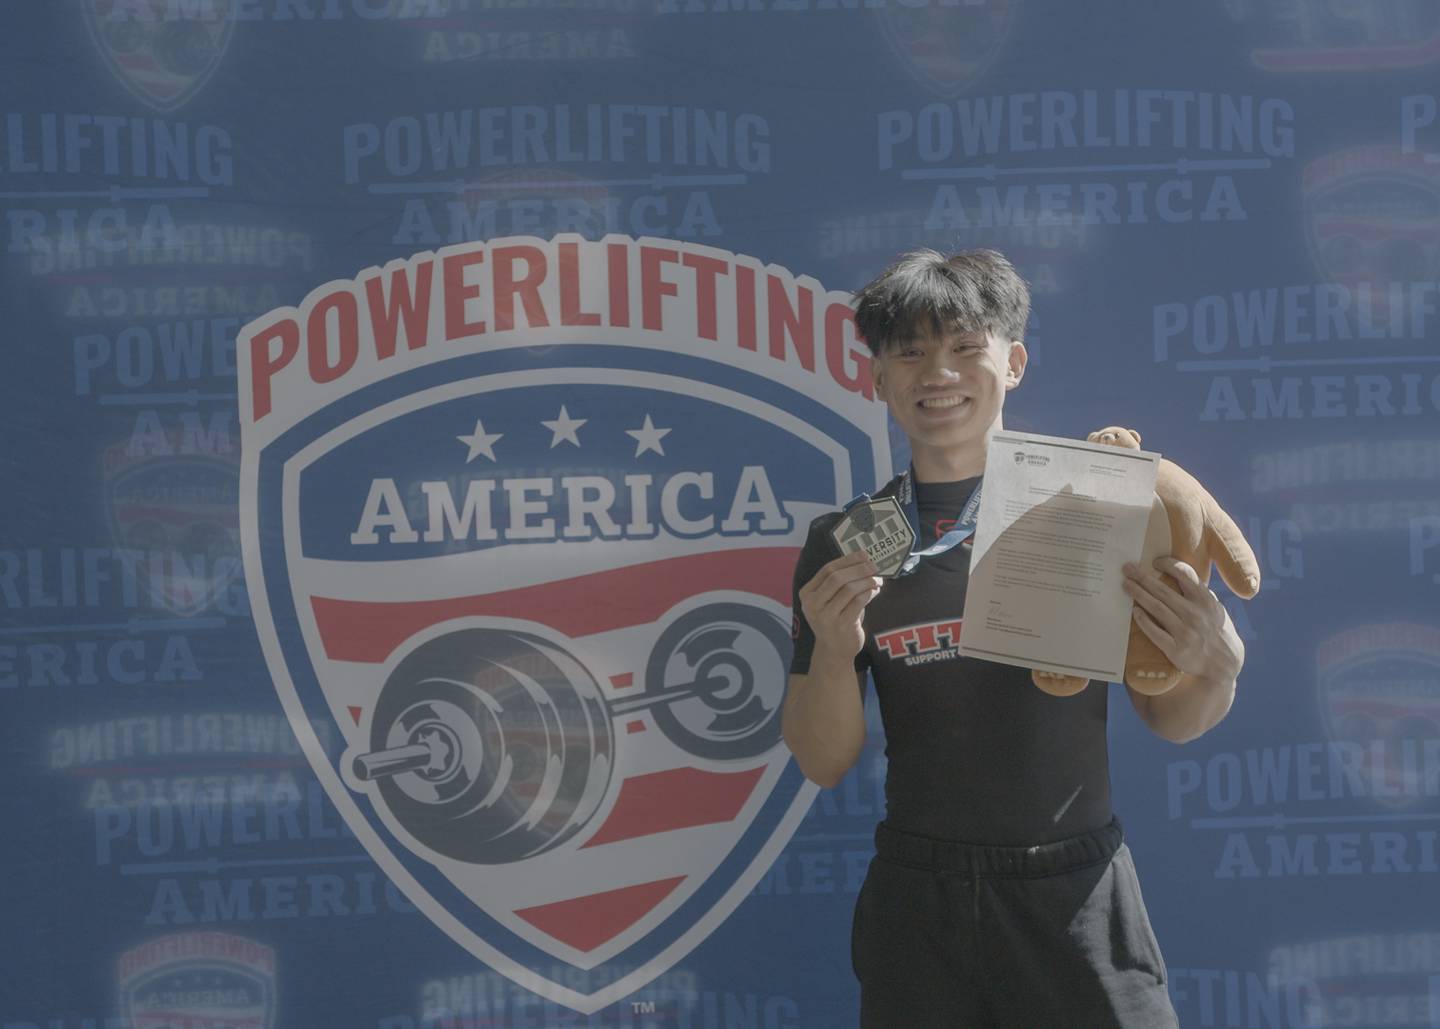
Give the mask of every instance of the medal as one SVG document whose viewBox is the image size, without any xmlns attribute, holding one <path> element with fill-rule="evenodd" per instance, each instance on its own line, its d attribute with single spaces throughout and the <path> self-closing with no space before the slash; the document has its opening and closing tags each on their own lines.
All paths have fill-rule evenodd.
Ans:
<svg viewBox="0 0 1440 1029">
<path fill-rule="evenodd" d="M 830 532 L 844 556 L 862 548 L 868 552 L 883 578 L 910 574 L 922 559 L 944 553 L 974 535 L 983 483 L 977 484 L 952 527 L 929 547 L 917 551 L 918 536 L 912 526 L 919 525 L 919 514 L 911 469 L 902 474 L 894 497 L 873 499 L 864 493 L 847 504 L 841 519 Z"/>
<path fill-rule="evenodd" d="M 847 555 L 862 549 L 868 553 L 883 578 L 897 575 L 914 547 L 916 535 L 898 501 L 892 497 L 873 499 L 863 495 L 847 506 L 840 520 L 830 531 L 842 555 Z"/>
</svg>

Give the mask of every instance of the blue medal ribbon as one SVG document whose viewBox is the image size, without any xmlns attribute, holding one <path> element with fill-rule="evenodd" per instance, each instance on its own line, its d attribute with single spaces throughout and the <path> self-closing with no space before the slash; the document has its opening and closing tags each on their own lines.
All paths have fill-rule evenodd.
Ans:
<svg viewBox="0 0 1440 1029">
<path fill-rule="evenodd" d="M 984 481 L 976 485 L 957 518 L 954 526 L 929 547 L 922 550 L 913 550 L 899 570 L 898 575 L 908 574 L 914 570 L 922 559 L 944 553 L 971 537 L 975 532 Z M 920 521 L 913 479 L 912 469 L 907 469 L 903 474 L 897 492 L 897 498 L 907 518 L 917 533 L 917 547 L 919 542 Z"/>
</svg>

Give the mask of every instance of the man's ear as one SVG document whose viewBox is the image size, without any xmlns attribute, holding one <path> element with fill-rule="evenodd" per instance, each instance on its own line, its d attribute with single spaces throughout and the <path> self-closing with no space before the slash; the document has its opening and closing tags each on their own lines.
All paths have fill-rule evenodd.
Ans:
<svg viewBox="0 0 1440 1029">
<path fill-rule="evenodd" d="M 1006 385 L 1007 390 L 1018 386 L 1023 378 L 1028 362 L 1028 353 L 1023 342 L 1019 340 L 1011 340 L 1007 354 Z"/>
<path fill-rule="evenodd" d="M 876 397 L 883 401 L 889 401 L 885 394 L 883 360 L 879 354 L 872 356 L 871 365 L 871 375 Z"/>
</svg>

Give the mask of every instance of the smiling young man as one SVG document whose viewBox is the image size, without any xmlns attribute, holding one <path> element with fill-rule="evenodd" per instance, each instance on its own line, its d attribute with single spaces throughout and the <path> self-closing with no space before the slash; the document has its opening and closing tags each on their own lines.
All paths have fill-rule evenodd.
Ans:
<svg viewBox="0 0 1440 1029">
<path fill-rule="evenodd" d="M 861 987 L 861 1025 L 907 1027 L 1161 1027 L 1177 1025 L 1166 991 L 1164 963 L 1145 911 L 1131 858 L 1110 804 L 1106 724 L 1108 689 L 1099 682 L 1063 699 L 1034 688 L 1028 670 L 957 656 L 968 574 L 969 540 L 921 560 L 912 573 L 882 582 L 864 551 L 841 558 L 829 535 L 839 512 L 815 521 L 795 572 L 798 635 L 783 715 L 783 734 L 805 775 L 822 786 L 834 786 L 857 761 L 865 741 L 863 693 L 867 672 L 873 677 L 887 742 L 886 817 L 876 830 L 876 852 L 856 905 L 851 956 Z M 857 295 L 857 324 L 873 353 L 876 390 L 909 440 L 913 466 L 878 495 L 913 496 L 919 548 L 930 547 L 954 526 L 983 474 L 989 436 L 1001 428 L 1004 399 L 1025 377 L 1029 289 L 1004 256 L 978 249 L 946 257 L 931 250 L 907 254 Z M 1152 568 L 1127 567 L 1125 587 L 1136 602 L 1137 621 L 1185 676 L 1162 697 L 1129 696 L 1146 725 L 1164 738 L 1182 743 L 1212 728 L 1229 710 L 1244 650 L 1224 609 L 1186 564 L 1163 558 Z M 1162 585 L 1162 571 L 1180 582 L 1180 594 Z"/>
</svg>

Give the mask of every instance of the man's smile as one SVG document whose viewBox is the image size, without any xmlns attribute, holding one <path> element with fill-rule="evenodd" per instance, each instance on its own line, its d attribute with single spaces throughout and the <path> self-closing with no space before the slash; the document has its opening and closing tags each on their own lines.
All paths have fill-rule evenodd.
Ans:
<svg viewBox="0 0 1440 1029">
<path fill-rule="evenodd" d="M 968 402 L 968 398 L 953 394 L 949 395 L 923 398 L 916 405 L 925 410 L 943 410 L 957 407 Z"/>
</svg>

